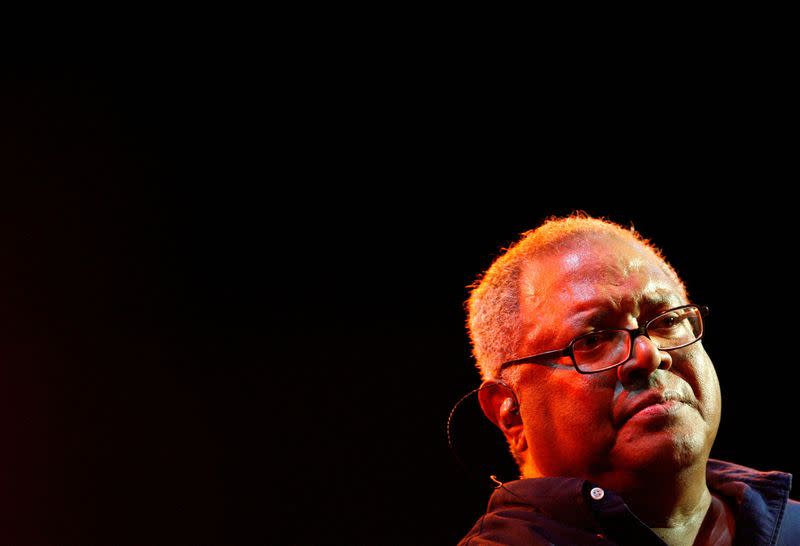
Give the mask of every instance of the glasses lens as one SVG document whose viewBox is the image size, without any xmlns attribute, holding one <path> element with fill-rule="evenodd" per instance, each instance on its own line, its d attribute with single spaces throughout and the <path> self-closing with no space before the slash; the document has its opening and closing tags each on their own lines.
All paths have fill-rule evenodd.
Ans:
<svg viewBox="0 0 800 546">
<path fill-rule="evenodd" d="M 582 336 L 576 339 L 573 345 L 573 354 L 577 365 L 580 370 L 586 372 L 596 371 L 611 367 L 625 361 L 630 353 L 630 336 L 626 330 L 604 330 Z"/>
<path fill-rule="evenodd" d="M 702 336 L 703 330 L 702 316 L 698 308 L 693 306 L 669 311 L 653 319 L 647 326 L 647 333 L 660 349 L 667 350 L 684 346 L 697 341 Z"/>
</svg>

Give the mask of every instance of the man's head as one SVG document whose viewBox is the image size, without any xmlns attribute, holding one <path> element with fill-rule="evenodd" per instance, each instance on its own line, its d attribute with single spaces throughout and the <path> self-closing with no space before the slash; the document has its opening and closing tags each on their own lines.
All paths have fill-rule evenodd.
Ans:
<svg viewBox="0 0 800 546">
<path fill-rule="evenodd" d="M 503 362 L 565 347 L 577 336 L 604 329 L 636 329 L 663 311 L 689 303 L 683 283 L 657 250 L 636 233 L 598 219 L 579 217 L 551 220 L 526 235 L 494 263 L 474 289 L 469 302 L 469 325 L 476 359 L 485 383 L 502 382 L 510 387 L 484 389 L 480 394 L 481 405 L 488 417 L 503 430 L 524 476 L 571 476 L 588 478 L 624 490 L 627 481 L 648 468 L 674 471 L 687 466 L 705 464 L 719 424 L 720 410 L 719 386 L 714 368 L 700 341 L 673 351 L 660 350 L 654 341 L 643 335 L 634 338 L 632 356 L 616 369 L 587 375 L 578 373 L 566 357 L 553 361 L 550 366 L 524 364 L 499 370 Z M 639 412 L 645 405 L 666 400 L 673 401 Z"/>
</svg>

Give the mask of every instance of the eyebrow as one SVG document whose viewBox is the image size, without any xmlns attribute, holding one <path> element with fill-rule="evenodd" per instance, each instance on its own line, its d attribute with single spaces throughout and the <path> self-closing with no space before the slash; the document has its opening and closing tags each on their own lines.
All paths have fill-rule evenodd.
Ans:
<svg viewBox="0 0 800 546">
<path fill-rule="evenodd" d="M 640 307 L 655 307 L 662 305 L 678 306 L 682 304 L 681 297 L 676 294 L 675 293 L 665 289 L 656 289 L 655 291 L 649 292 L 643 296 Z"/>
<path fill-rule="evenodd" d="M 581 324 L 581 325 L 596 326 L 601 323 L 614 313 L 619 306 L 617 301 L 611 298 L 595 298 L 579 304 L 577 309 L 574 313 L 570 322 L 576 325 Z M 681 300 L 674 293 L 664 290 L 656 290 L 643 295 L 639 302 L 640 314 L 657 307 L 664 305 L 680 305 Z M 584 318 L 587 314 L 588 318 Z"/>
</svg>

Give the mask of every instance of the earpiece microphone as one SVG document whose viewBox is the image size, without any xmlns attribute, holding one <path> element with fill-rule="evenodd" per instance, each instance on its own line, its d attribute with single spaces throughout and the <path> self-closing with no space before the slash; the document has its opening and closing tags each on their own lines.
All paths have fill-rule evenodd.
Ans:
<svg viewBox="0 0 800 546">
<path fill-rule="evenodd" d="M 502 409 L 514 415 L 519 415 L 519 407 L 514 398 L 509 397 L 504 400 L 502 405 Z"/>
</svg>

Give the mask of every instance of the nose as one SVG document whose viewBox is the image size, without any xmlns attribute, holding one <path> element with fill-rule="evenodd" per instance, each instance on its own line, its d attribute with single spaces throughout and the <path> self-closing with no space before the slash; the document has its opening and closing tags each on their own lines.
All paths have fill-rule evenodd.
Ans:
<svg viewBox="0 0 800 546">
<path fill-rule="evenodd" d="M 672 358 L 670 354 L 664 351 L 660 351 L 652 340 L 645 335 L 639 335 L 633 341 L 632 355 L 628 360 L 617 368 L 618 377 L 621 383 L 625 386 L 631 386 L 648 378 L 655 370 L 660 369 L 669 370 L 672 365 Z"/>
</svg>

